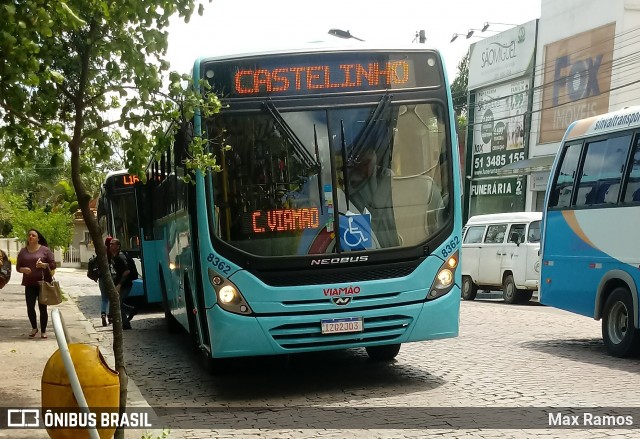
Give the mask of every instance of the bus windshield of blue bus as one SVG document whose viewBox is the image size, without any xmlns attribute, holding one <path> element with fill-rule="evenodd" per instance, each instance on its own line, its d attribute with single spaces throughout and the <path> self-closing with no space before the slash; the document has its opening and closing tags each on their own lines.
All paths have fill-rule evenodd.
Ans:
<svg viewBox="0 0 640 439">
<path fill-rule="evenodd" d="M 140 244 L 140 232 L 138 220 L 135 194 L 132 189 L 127 191 L 120 191 L 116 192 L 111 195 L 111 216 L 112 226 L 110 227 L 113 237 L 119 239 L 121 243 L 121 249 L 126 252 L 139 250 Z"/>
<path fill-rule="evenodd" d="M 222 165 L 222 172 L 213 173 L 215 232 L 217 237 L 238 249 L 258 256 L 288 256 L 416 246 L 425 242 L 450 221 L 452 213 L 449 196 L 452 167 L 448 150 L 444 107 L 435 103 L 395 104 L 389 95 L 383 95 L 377 104 L 317 110 L 280 109 L 268 101 L 261 112 L 241 113 L 225 113 L 206 123 L 206 136 L 215 140 L 223 136 L 232 149 L 218 152 L 218 160 Z"/>
</svg>

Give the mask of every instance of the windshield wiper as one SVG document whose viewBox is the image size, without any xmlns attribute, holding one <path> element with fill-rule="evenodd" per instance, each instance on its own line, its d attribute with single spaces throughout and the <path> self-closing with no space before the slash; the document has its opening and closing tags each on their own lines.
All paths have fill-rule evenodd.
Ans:
<svg viewBox="0 0 640 439">
<path fill-rule="evenodd" d="M 344 120 L 340 120 L 341 130 L 341 147 L 343 164 L 342 169 L 343 173 L 344 189 L 346 205 L 346 210 L 349 211 L 349 204 L 350 196 L 349 191 L 348 168 L 348 160 L 346 154 L 346 145 L 344 125 Z"/>
<path fill-rule="evenodd" d="M 374 128 L 378 126 L 379 122 L 378 121 L 388 108 L 393 96 L 388 93 L 383 96 L 374 109 L 361 134 L 351 151 L 346 162 L 347 166 L 352 167 L 359 162 L 361 154 L 366 145 L 371 143 L 370 140 L 374 134 Z M 380 136 L 378 136 L 376 143 L 374 150 L 378 149 Z"/>
<path fill-rule="evenodd" d="M 264 103 L 264 106 L 272 117 L 280 129 L 291 143 L 295 151 L 307 167 L 317 173 L 320 169 L 319 162 L 307 150 L 301 140 L 297 137 L 295 133 L 283 118 L 281 113 L 274 104 L 271 99 L 267 99 Z"/>
<path fill-rule="evenodd" d="M 318 171 L 317 183 L 318 181 L 318 195 L 320 202 L 320 210 L 321 216 L 323 213 L 323 202 L 322 177 L 322 173 Z M 314 122 L 314 141 L 315 151 L 316 157 L 320 157 L 319 152 L 319 147 L 318 143 L 317 134 L 316 124 Z"/>
</svg>

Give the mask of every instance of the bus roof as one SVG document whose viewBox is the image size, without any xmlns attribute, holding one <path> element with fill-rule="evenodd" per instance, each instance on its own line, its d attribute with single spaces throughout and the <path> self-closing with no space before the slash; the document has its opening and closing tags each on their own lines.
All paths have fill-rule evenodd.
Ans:
<svg viewBox="0 0 640 439">
<path fill-rule="evenodd" d="M 105 182 L 109 180 L 111 178 L 115 176 L 123 175 L 127 175 L 129 173 L 128 170 L 124 169 L 126 170 L 109 171 L 106 176 L 105 178 Z"/>
<path fill-rule="evenodd" d="M 603 114 L 576 121 L 569 126 L 566 132 L 564 140 L 565 142 L 570 140 L 617 131 L 636 128 L 640 127 L 640 106 L 629 107 L 613 112 Z"/>
<path fill-rule="evenodd" d="M 269 48 L 264 48 L 223 52 L 201 57 L 196 60 L 196 64 L 204 61 L 227 60 L 257 56 L 299 53 L 345 52 L 354 51 L 408 51 L 421 52 L 427 50 L 432 50 L 439 53 L 438 49 L 426 47 L 423 45 L 393 45 L 367 44 L 369 43 L 333 38 L 336 40 L 310 42 L 305 45 L 285 47 L 276 46 Z"/>
<path fill-rule="evenodd" d="M 526 222 L 530 221 L 541 220 L 542 216 L 542 212 L 509 212 L 507 213 L 501 213 L 478 215 L 472 216 L 468 221 L 466 225 L 483 224 L 488 223 L 511 222 L 525 221 Z"/>
</svg>

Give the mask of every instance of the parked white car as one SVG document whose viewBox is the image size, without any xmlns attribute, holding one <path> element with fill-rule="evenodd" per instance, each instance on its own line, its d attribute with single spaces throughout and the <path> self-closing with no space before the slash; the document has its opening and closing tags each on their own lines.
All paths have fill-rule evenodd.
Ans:
<svg viewBox="0 0 640 439">
<path fill-rule="evenodd" d="M 478 289 L 489 290 L 502 290 L 505 302 L 510 303 L 524 302 L 530 300 L 539 283 L 540 261 L 539 253 L 540 243 L 540 225 L 542 216 L 541 212 L 513 212 L 472 216 L 464 228 L 461 260 L 462 274 L 462 299 L 467 300 L 475 299 Z"/>
</svg>

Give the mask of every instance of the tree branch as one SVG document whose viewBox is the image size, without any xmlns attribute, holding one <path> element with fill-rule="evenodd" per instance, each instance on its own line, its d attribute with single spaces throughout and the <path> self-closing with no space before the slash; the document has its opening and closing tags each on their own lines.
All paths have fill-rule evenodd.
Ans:
<svg viewBox="0 0 640 439">
<path fill-rule="evenodd" d="M 38 121 L 34 119 L 30 118 L 22 113 L 15 110 L 4 100 L 6 99 L 0 99 L 0 107 L 7 111 L 10 114 L 14 116 L 20 120 L 37 127 L 45 130 L 45 125 Z"/>
</svg>

